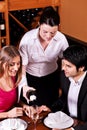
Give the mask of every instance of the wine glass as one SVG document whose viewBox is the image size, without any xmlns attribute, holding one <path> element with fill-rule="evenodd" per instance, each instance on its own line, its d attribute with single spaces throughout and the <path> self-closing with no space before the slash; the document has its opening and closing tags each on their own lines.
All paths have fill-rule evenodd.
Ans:
<svg viewBox="0 0 87 130">
<path fill-rule="evenodd" d="M 30 116 L 34 124 L 34 130 L 36 130 L 36 125 L 37 121 L 39 118 L 38 106 L 37 105 L 33 105 L 31 111 L 30 112 Z"/>
</svg>

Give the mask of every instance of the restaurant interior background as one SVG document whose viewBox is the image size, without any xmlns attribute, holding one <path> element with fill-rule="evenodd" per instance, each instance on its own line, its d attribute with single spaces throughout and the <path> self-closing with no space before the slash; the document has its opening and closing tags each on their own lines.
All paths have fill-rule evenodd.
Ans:
<svg viewBox="0 0 87 130">
<path fill-rule="evenodd" d="M 87 4 L 87 0 L 82 0 L 84 1 L 80 0 L 61 0 L 60 17 L 61 15 L 61 31 L 66 34 L 69 41 L 69 42 L 73 44 L 73 43 L 75 44 L 80 43 L 86 45 L 87 45 L 87 10 L 86 8 Z"/>
<path fill-rule="evenodd" d="M 5 24 L 7 24 L 7 22 L 9 22 L 9 28 L 5 31 L 8 31 L 10 35 L 9 34 L 10 43 L 6 43 L 6 42 L 4 39 L 4 43 L 2 43 L 1 48 L 3 45 L 10 44 L 17 46 L 18 46 L 21 38 L 24 34 L 26 32 L 29 30 L 38 26 L 38 22 L 40 17 L 41 12 L 43 7 L 50 5 L 55 6 L 58 11 L 59 11 L 61 20 L 60 25 L 60 31 L 65 34 L 68 40 L 70 45 L 73 44 L 80 44 L 87 45 L 87 12 L 86 8 L 87 2 L 86 0 L 81 1 L 83 0 L 50 0 L 46 1 L 44 0 L 40 1 L 32 0 L 33 2 L 30 1 L 30 4 L 29 3 L 29 1 L 26 0 L 22 2 L 19 0 L 0 0 L 0 8 L 1 10 L 3 3 L 1 2 L 5 1 L 6 6 L 5 13 L 7 13 L 8 17 L 8 20 L 7 19 L 5 15 L 2 16 L 5 16 Z M 0 10 L 0 14 L 2 14 L 3 11 Z M 22 6 L 25 6 L 26 4 L 27 8 L 26 8 Z M 9 4 L 13 3 L 13 6 Z M 15 6 L 15 2 L 17 6 L 16 8 Z M 2 42 L 1 38 L 0 37 L 0 41 Z M 10 9 L 11 7 L 9 6 L 12 6 L 12 9 Z M 17 5 L 17 1 L 19 2 Z M 1 37 L 4 38 L 5 39 L 5 35 L 4 37 Z M 35 2 L 36 5 L 34 5 Z M 28 4 L 29 5 L 29 9 L 28 6 Z M 32 2 L 33 4 L 31 4 Z"/>
</svg>

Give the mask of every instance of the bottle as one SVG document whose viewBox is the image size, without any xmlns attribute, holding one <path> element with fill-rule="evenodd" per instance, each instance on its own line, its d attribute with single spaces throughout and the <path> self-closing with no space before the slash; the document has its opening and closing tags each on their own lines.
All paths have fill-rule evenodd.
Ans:
<svg viewBox="0 0 87 130">
<path fill-rule="evenodd" d="M 1 41 L 1 47 L 7 46 L 6 45 L 6 39 L 2 38 Z"/>
<path fill-rule="evenodd" d="M 6 35 L 5 24 L 5 20 L 3 16 L 3 13 L 0 13 L 0 35 L 1 37 Z"/>
<path fill-rule="evenodd" d="M 37 99 L 36 95 L 36 91 L 35 90 L 31 90 L 32 91 L 28 91 L 26 94 L 26 95 L 29 100 L 29 106 L 33 106 L 36 105 L 36 99 Z"/>
</svg>

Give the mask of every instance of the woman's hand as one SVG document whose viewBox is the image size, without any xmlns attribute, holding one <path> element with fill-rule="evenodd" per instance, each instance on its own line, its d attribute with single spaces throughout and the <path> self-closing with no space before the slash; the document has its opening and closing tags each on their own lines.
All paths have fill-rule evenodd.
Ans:
<svg viewBox="0 0 87 130">
<path fill-rule="evenodd" d="M 54 128 L 51 130 L 61 130 L 63 129 L 58 129 Z"/>
<path fill-rule="evenodd" d="M 21 107 L 16 107 L 8 111 L 8 117 L 14 117 L 23 116 L 23 108 Z"/>
<path fill-rule="evenodd" d="M 68 129 L 64 129 L 67 130 L 72 130 L 72 128 L 66 128 Z"/>
<path fill-rule="evenodd" d="M 23 109 L 26 115 L 29 117 L 31 116 L 30 113 L 31 115 L 32 106 L 29 106 L 25 104 L 24 106 L 23 104 Z"/>
<path fill-rule="evenodd" d="M 32 106 L 24 105 L 23 104 L 23 109 L 26 115 L 29 117 L 31 116 L 31 111 L 33 111 L 33 107 Z M 39 107 L 38 108 L 38 113 L 41 113 L 42 111 L 46 111 L 50 112 L 51 111 L 47 106 L 43 105 Z"/>
<path fill-rule="evenodd" d="M 24 104 L 23 109 L 25 113 L 28 117 L 31 117 L 31 113 L 36 113 L 36 111 L 35 107 L 26 105 L 25 106 Z M 37 112 L 39 115 L 39 108 L 38 106 Z M 37 105 L 36 104 L 36 106 L 37 106 Z"/>
</svg>

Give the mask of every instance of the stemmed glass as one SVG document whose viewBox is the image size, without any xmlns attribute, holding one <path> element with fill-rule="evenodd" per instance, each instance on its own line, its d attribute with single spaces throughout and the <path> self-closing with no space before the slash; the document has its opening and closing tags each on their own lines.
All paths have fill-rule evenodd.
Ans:
<svg viewBox="0 0 87 130">
<path fill-rule="evenodd" d="M 30 112 L 30 116 L 34 124 L 34 130 L 36 130 L 36 125 L 38 118 L 39 120 L 39 115 L 38 106 L 36 104 L 36 97 L 37 99 L 36 95 L 36 91 L 34 90 L 30 90 L 32 91 L 28 91 L 26 94 L 26 95 L 29 100 L 29 106 L 31 106 Z"/>
<path fill-rule="evenodd" d="M 36 130 L 36 125 L 37 121 L 39 118 L 38 106 L 37 105 L 33 105 L 31 111 L 30 112 L 30 116 L 33 121 L 34 125 L 34 130 Z"/>
</svg>

